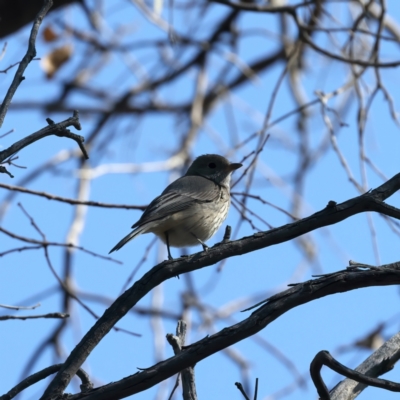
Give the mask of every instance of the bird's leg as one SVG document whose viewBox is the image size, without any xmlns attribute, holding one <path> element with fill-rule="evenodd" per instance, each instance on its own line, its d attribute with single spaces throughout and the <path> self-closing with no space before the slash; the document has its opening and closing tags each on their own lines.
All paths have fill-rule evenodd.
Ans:
<svg viewBox="0 0 400 400">
<path fill-rule="evenodd" d="M 170 252 L 170 248 L 169 241 L 168 231 L 164 232 L 166 240 L 167 249 L 168 253 L 168 260 L 173 260 L 173 258 Z"/>
<path fill-rule="evenodd" d="M 191 233 L 202 246 L 204 251 L 208 251 L 209 247 L 210 246 L 205 245 L 207 244 L 205 243 L 195 235 L 192 233 Z"/>
</svg>

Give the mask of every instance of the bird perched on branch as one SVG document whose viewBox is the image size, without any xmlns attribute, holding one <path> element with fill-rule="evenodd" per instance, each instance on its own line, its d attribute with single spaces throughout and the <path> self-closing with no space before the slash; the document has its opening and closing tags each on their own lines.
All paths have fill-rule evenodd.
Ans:
<svg viewBox="0 0 400 400">
<path fill-rule="evenodd" d="M 167 246 L 169 260 L 173 259 L 170 252 L 170 246 L 177 247 L 193 246 L 198 244 L 202 244 L 204 251 L 209 247 L 204 243 L 215 234 L 227 216 L 230 205 L 230 182 L 232 172 L 243 165 L 239 163 L 231 163 L 224 157 L 212 154 L 208 154 L 197 157 L 184 176 L 171 183 L 160 195 L 154 199 L 146 209 L 139 220 L 132 227 L 133 231 L 123 238 L 109 253 L 118 250 L 128 242 L 141 234 L 150 232 L 156 234 Z"/>
</svg>

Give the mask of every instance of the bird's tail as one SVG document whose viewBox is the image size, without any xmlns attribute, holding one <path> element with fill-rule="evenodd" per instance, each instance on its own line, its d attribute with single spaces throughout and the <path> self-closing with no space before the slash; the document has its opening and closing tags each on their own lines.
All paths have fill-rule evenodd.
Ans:
<svg viewBox="0 0 400 400">
<path fill-rule="evenodd" d="M 122 247 L 128 242 L 137 236 L 143 233 L 143 229 L 139 228 L 134 230 L 117 243 L 110 251 L 109 254 L 120 249 Z"/>
</svg>

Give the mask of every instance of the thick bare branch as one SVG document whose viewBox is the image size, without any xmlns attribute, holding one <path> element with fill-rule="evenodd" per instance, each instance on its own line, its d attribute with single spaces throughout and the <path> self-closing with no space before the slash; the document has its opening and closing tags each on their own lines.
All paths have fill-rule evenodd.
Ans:
<svg viewBox="0 0 400 400">
<path fill-rule="evenodd" d="M 321 376 L 321 368 L 325 365 L 340 374 L 345 376 L 354 382 L 361 384 L 358 390 L 352 393 L 355 397 L 368 385 L 384 389 L 395 392 L 400 392 L 400 384 L 383 379 L 379 379 L 352 369 L 348 368 L 336 360 L 326 351 L 320 351 L 314 358 L 310 366 L 310 370 L 311 376 L 316 387 L 321 400 L 331 400 L 332 398 Z M 390 370 L 400 357 L 400 351 L 398 345 L 398 337 L 393 341 L 397 343 L 395 354 L 391 354 L 391 356 L 383 359 L 380 356 L 379 364 L 375 364 L 374 376 L 377 376 Z M 351 394 L 347 392 L 347 397 L 342 393 L 339 398 L 343 400 L 345 399 L 353 398 Z M 343 385 L 341 390 L 345 390 L 346 386 Z M 353 390 L 356 385 L 352 385 Z M 340 390 L 335 393 L 340 393 Z"/>
<path fill-rule="evenodd" d="M 28 377 L 22 381 L 7 393 L 1 397 L 0 395 L 0 400 L 10 400 L 16 396 L 16 395 L 24 390 L 29 387 L 53 374 L 59 370 L 62 364 L 57 364 L 46 368 Z M 89 376 L 84 370 L 80 368 L 77 372 L 77 376 L 81 379 L 81 387 L 82 393 L 93 388 L 93 384 L 90 380 Z"/>
<path fill-rule="evenodd" d="M 319 228 L 339 222 L 355 214 L 368 211 L 376 211 L 400 219 L 400 210 L 381 202 L 400 188 L 400 173 L 376 189 L 363 195 L 359 196 L 340 204 L 331 201 L 325 209 L 299 221 L 265 232 L 260 232 L 243 239 L 215 246 L 206 252 L 197 253 L 186 258 L 164 262 L 152 268 L 128 290 L 119 297 L 88 332 L 70 355 L 61 369 L 40 400 L 56 399 L 63 391 L 71 378 L 93 349 L 112 328 L 117 321 L 121 318 L 142 298 L 151 290 L 162 282 L 173 277 L 214 264 L 228 257 L 240 255 L 276 244 L 284 242 Z"/>
<path fill-rule="evenodd" d="M 369 377 L 377 377 L 386 373 L 393 369 L 394 364 L 400 359 L 400 333 L 397 333 L 372 354 L 354 370 Z M 331 400 L 352 400 L 358 396 L 367 386 L 364 384 L 351 379 L 346 379 L 342 381 L 334 388 L 330 391 Z"/>
<path fill-rule="evenodd" d="M 345 270 L 323 276 L 319 278 L 295 285 L 291 288 L 275 295 L 266 300 L 262 306 L 251 314 L 248 318 L 213 335 L 205 338 L 187 347 L 180 354 L 161 362 L 139 373 L 132 375 L 121 380 L 96 389 L 92 392 L 76 394 L 68 399 L 73 400 L 110 400 L 114 398 L 122 398 L 143 391 L 172 376 L 182 370 L 258 332 L 288 311 L 305 303 L 330 295 L 367 287 L 396 285 L 400 283 L 400 262 L 371 268 L 351 266 Z M 41 397 L 43 398 L 57 399 L 53 394 L 53 397 Z"/>
</svg>

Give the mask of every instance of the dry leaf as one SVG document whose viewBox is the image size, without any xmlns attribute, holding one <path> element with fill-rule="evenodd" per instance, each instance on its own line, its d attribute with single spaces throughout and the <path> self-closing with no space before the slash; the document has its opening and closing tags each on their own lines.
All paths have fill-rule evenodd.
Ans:
<svg viewBox="0 0 400 400">
<path fill-rule="evenodd" d="M 69 60 L 73 52 L 73 47 L 71 44 L 67 44 L 60 47 L 54 49 L 44 57 L 42 58 L 41 63 L 41 67 L 46 72 L 47 78 L 51 79 L 54 75 L 60 68 L 64 64 Z"/>
<path fill-rule="evenodd" d="M 49 25 L 45 27 L 43 31 L 43 38 L 45 42 L 52 42 L 58 39 L 59 35 L 56 34 L 56 33 L 50 25 Z"/>
</svg>

